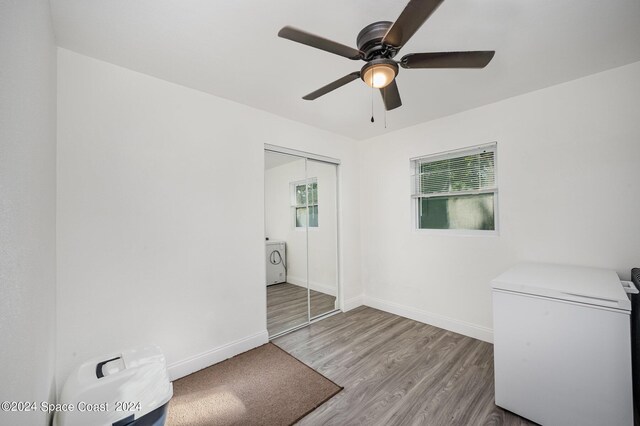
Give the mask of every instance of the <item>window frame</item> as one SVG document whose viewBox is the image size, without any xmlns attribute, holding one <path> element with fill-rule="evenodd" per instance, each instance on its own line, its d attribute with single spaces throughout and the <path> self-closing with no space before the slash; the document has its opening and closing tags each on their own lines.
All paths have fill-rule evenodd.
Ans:
<svg viewBox="0 0 640 426">
<path fill-rule="evenodd" d="M 292 227 L 294 230 L 303 231 L 307 229 L 312 230 L 320 228 L 319 207 L 319 191 L 318 180 L 315 176 L 310 178 L 304 179 L 298 181 L 290 182 L 290 203 L 291 209 Z M 307 220 L 305 226 L 297 226 L 297 210 L 303 208 L 307 210 Z M 317 222 L 317 226 L 309 226 L 309 207 L 317 206 L 317 214 L 318 218 Z M 299 186 L 306 186 L 305 190 L 306 192 L 305 197 L 306 203 L 300 206 L 297 202 L 296 191 Z M 308 185 L 316 183 L 316 198 L 315 203 L 309 203 L 308 196 Z"/>
<path fill-rule="evenodd" d="M 495 141 L 493 142 L 446 151 L 423 155 L 411 158 L 409 162 L 411 185 L 410 196 L 411 200 L 410 203 L 412 211 L 411 215 L 412 219 L 411 224 L 412 230 L 417 233 L 438 236 L 488 237 L 496 236 L 500 235 L 499 185 L 498 162 L 498 145 Z M 420 163 L 429 160 L 435 161 L 464 156 L 483 149 L 491 149 L 494 153 L 494 169 L 495 189 L 476 192 L 472 195 L 483 193 L 488 193 L 493 194 L 494 220 L 494 230 L 466 229 L 440 229 L 420 228 L 420 212 L 419 205 L 420 199 L 425 197 L 414 197 L 414 187 L 416 183 L 416 175 L 419 171 Z M 465 195 L 465 191 L 461 191 L 460 194 L 454 194 L 442 195 L 447 196 Z"/>
</svg>

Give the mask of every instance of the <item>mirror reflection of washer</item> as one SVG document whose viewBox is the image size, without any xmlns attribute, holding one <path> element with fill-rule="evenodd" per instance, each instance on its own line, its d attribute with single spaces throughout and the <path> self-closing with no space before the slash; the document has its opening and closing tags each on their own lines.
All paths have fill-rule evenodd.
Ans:
<svg viewBox="0 0 640 426">
<path fill-rule="evenodd" d="M 286 243 L 283 241 L 277 241 L 266 241 L 266 284 L 267 286 L 286 282 L 287 269 L 286 264 Z"/>
</svg>

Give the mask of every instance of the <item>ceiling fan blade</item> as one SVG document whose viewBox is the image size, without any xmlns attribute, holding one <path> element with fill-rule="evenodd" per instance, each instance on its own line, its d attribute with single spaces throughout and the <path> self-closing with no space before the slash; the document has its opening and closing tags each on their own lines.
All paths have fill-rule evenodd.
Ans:
<svg viewBox="0 0 640 426">
<path fill-rule="evenodd" d="M 361 51 L 350 47 L 298 29 L 288 26 L 284 26 L 278 33 L 279 37 L 303 44 L 322 50 L 332 53 L 354 60 L 362 59 L 364 55 Z"/>
<path fill-rule="evenodd" d="M 401 59 L 400 64 L 403 68 L 411 69 L 414 68 L 484 68 L 493 58 L 495 51 L 462 51 L 460 52 L 444 52 L 422 53 L 415 53 L 406 55 Z"/>
<path fill-rule="evenodd" d="M 319 89 L 304 96 L 303 99 L 308 100 L 314 100 L 336 89 L 341 87 L 354 80 L 360 78 L 360 71 L 354 72 L 347 75 Z"/>
<path fill-rule="evenodd" d="M 392 110 L 401 106 L 402 104 L 397 84 L 395 78 L 390 84 L 385 87 L 380 89 L 381 94 L 387 111 Z"/>
<path fill-rule="evenodd" d="M 444 0 L 410 0 L 405 8 L 398 18 L 389 29 L 383 38 L 382 43 L 393 46 L 399 49 L 407 43 L 407 42 Z"/>
</svg>

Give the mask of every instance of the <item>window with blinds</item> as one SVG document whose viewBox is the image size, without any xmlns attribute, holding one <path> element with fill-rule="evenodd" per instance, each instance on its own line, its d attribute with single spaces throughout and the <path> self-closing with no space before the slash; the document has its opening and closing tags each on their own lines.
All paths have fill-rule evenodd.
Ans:
<svg viewBox="0 0 640 426">
<path fill-rule="evenodd" d="M 454 229 L 492 231 L 496 230 L 497 195 L 496 164 L 496 154 L 497 144 L 492 144 L 412 159 L 412 169 L 414 170 L 412 195 L 415 200 L 415 205 L 417 218 L 416 223 L 418 229 Z"/>
</svg>

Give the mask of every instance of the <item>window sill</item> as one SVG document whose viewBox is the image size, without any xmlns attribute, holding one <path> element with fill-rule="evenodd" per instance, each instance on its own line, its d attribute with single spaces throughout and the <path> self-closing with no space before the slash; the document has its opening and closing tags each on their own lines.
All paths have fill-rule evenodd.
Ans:
<svg viewBox="0 0 640 426">
<path fill-rule="evenodd" d="M 414 228 L 413 231 L 419 234 L 425 235 L 438 236 L 465 237 L 499 237 L 500 235 L 499 230 L 476 230 L 454 229 L 426 229 Z"/>
</svg>

